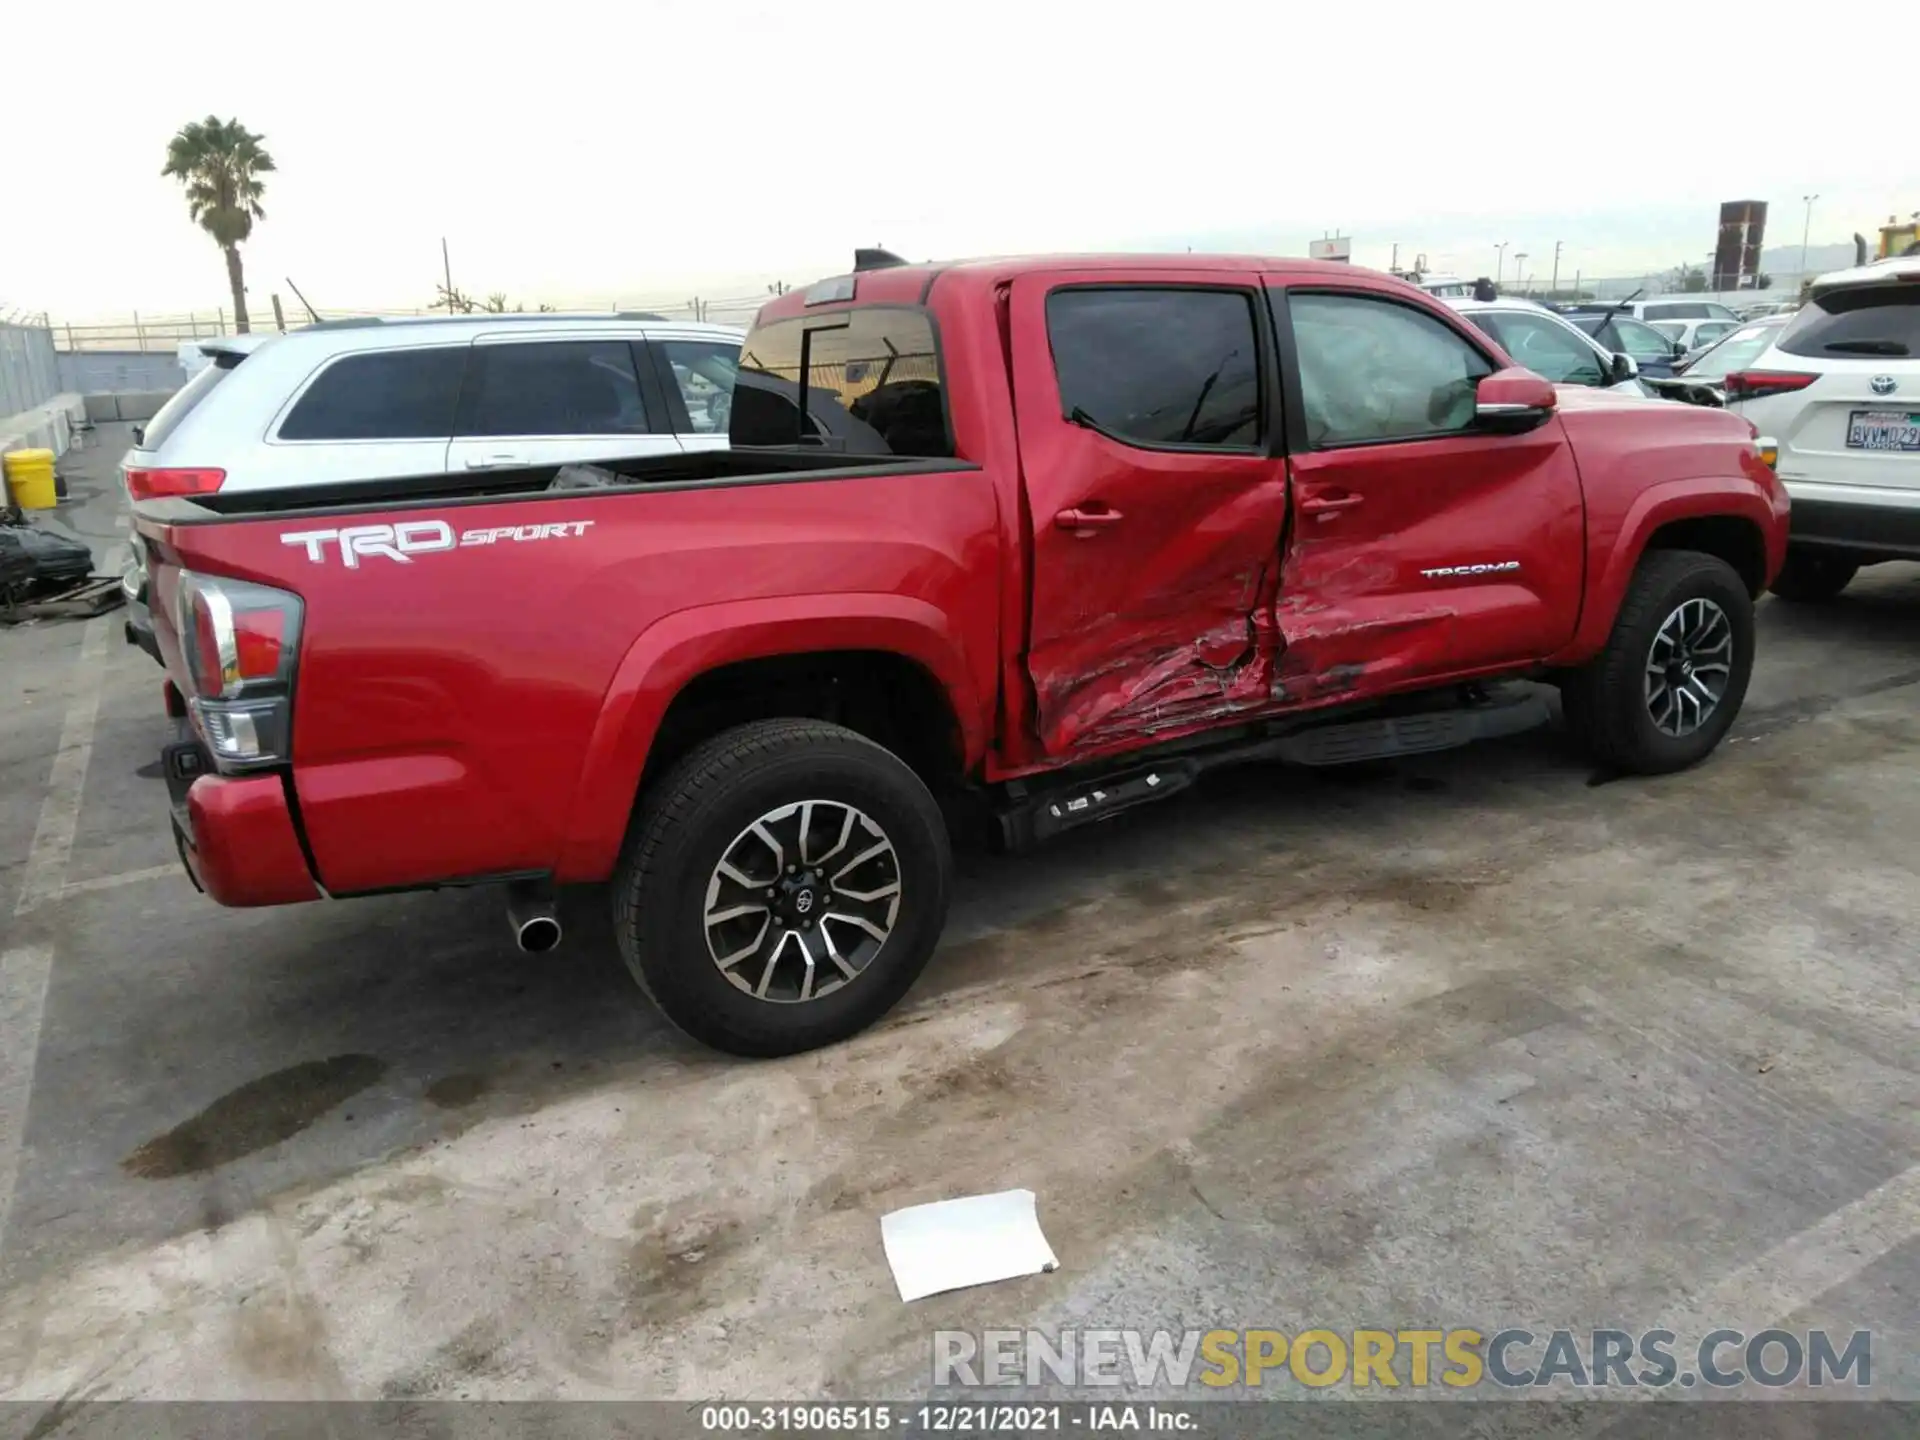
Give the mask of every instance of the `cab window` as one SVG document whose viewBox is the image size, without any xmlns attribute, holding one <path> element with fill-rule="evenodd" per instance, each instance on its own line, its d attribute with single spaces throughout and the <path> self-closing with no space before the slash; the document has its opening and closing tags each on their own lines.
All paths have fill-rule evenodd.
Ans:
<svg viewBox="0 0 1920 1440">
<path fill-rule="evenodd" d="M 1259 345 L 1251 295 L 1243 291 L 1141 287 L 1065 288 L 1047 296 L 1047 325 L 1065 417 L 1140 446 L 1251 448 L 1260 434 Z"/>
<path fill-rule="evenodd" d="M 1388 442 L 1464 432 L 1474 421 L 1477 382 L 1493 370 L 1484 355 L 1438 319 L 1403 304 L 1369 296 L 1307 293 L 1288 297 L 1308 438 L 1315 447 Z"/>
</svg>

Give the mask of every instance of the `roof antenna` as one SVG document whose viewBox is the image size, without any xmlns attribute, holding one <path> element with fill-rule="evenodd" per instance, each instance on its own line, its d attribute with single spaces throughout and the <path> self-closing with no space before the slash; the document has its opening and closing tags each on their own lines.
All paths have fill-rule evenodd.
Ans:
<svg viewBox="0 0 1920 1440">
<path fill-rule="evenodd" d="M 853 269 L 857 272 L 902 266 L 909 263 L 903 258 L 881 247 L 856 248 Z"/>
<path fill-rule="evenodd" d="M 313 323 L 320 323 L 321 318 L 294 283 L 289 276 L 284 277 L 296 296 L 307 311 Z"/>
</svg>

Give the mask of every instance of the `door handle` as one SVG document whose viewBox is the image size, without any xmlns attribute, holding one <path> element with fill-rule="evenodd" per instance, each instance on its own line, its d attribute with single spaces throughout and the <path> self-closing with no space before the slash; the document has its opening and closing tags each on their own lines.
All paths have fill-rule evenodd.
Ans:
<svg viewBox="0 0 1920 1440">
<path fill-rule="evenodd" d="M 1055 517 L 1055 527 L 1065 530 L 1081 530 L 1116 524 L 1124 518 L 1123 512 L 1104 507 L 1093 509 L 1069 508 L 1059 511 Z"/>
<path fill-rule="evenodd" d="M 1339 495 L 1325 496 L 1314 496 L 1303 499 L 1300 507 L 1303 513 L 1316 514 L 1324 516 L 1337 512 L 1354 508 L 1362 503 L 1364 498 L 1361 494 L 1344 493 Z"/>
<path fill-rule="evenodd" d="M 483 469 L 508 467 L 525 463 L 520 456 L 509 454 L 498 454 L 489 456 L 468 458 L 465 462 L 465 467 L 469 469 Z"/>
</svg>

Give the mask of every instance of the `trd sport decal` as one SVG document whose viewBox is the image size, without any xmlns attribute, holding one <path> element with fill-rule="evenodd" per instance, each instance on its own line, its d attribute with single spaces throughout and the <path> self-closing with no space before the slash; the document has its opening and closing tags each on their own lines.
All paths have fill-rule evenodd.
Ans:
<svg viewBox="0 0 1920 1440">
<path fill-rule="evenodd" d="M 328 545 L 336 546 L 345 568 L 358 568 L 363 557 L 379 557 L 407 565 L 414 554 L 501 543 L 517 543 L 582 536 L 594 521 L 570 521 L 465 530 L 456 537 L 450 525 L 440 519 L 389 524 L 376 524 L 282 533 L 281 543 L 304 547 L 310 562 L 325 563 Z"/>
</svg>

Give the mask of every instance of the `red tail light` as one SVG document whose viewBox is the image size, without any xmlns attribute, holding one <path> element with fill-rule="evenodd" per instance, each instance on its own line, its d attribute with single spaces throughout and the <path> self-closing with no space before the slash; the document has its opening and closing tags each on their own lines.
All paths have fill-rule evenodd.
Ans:
<svg viewBox="0 0 1920 1440">
<path fill-rule="evenodd" d="M 186 496 L 217 492 L 225 481 L 225 470 L 217 468 L 130 468 L 125 471 L 126 484 L 132 500 L 137 501 L 174 496 Z"/>
<path fill-rule="evenodd" d="M 285 763 L 290 757 L 291 695 L 304 607 L 298 596 L 261 585 L 182 572 L 177 590 L 178 630 L 190 688 L 188 711 L 221 771 L 243 770 Z"/>
<path fill-rule="evenodd" d="M 287 617 L 284 611 L 278 608 L 237 612 L 234 619 L 238 671 L 242 678 L 275 676 L 279 671 L 283 662 Z"/>
<path fill-rule="evenodd" d="M 1723 382 L 1728 402 L 1757 399 L 1780 394 L 1792 393 L 1807 388 L 1820 378 L 1817 374 L 1756 370 L 1728 373 Z"/>
</svg>

